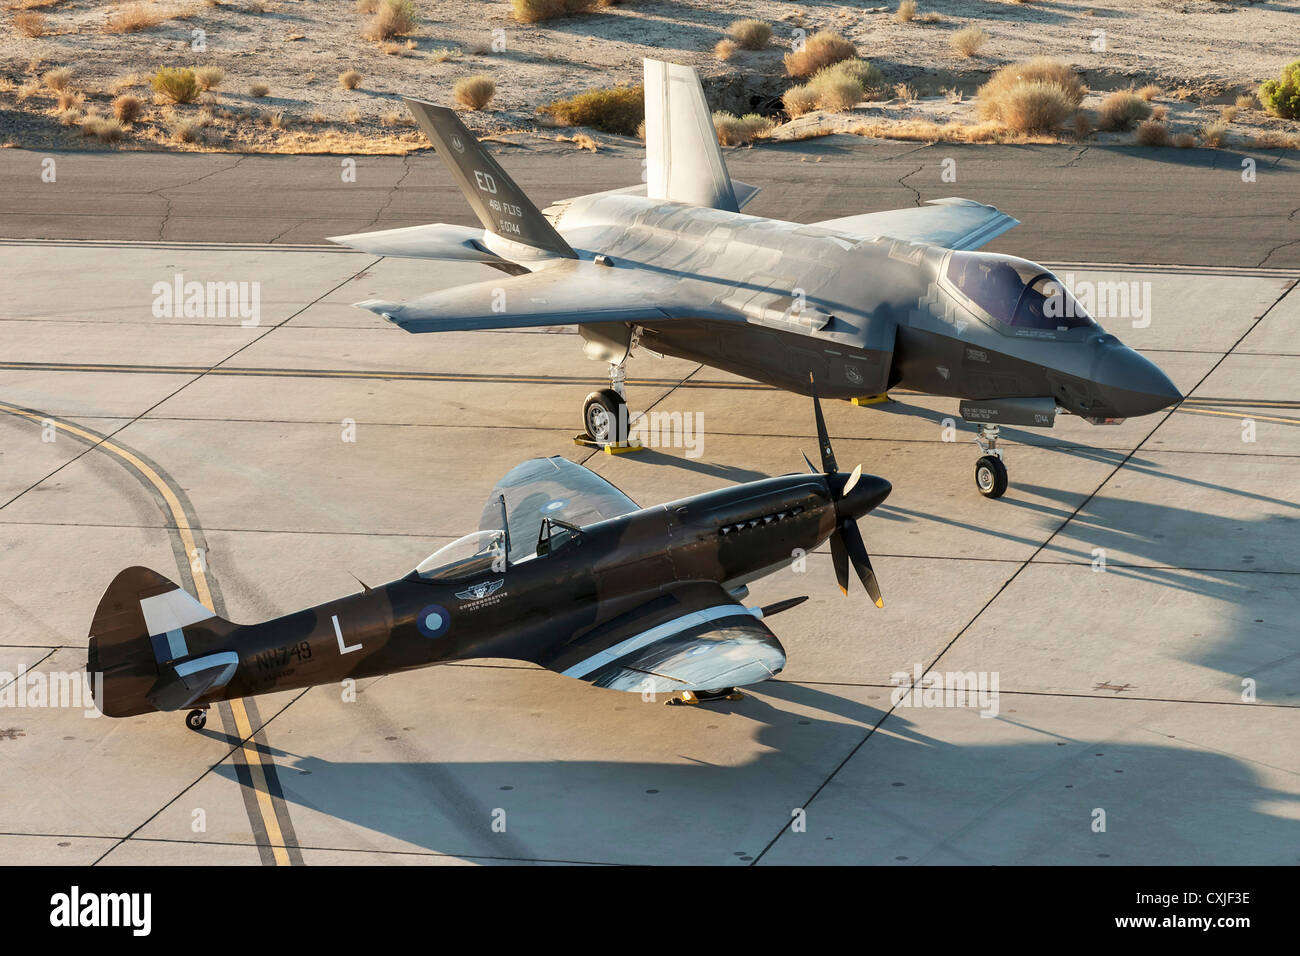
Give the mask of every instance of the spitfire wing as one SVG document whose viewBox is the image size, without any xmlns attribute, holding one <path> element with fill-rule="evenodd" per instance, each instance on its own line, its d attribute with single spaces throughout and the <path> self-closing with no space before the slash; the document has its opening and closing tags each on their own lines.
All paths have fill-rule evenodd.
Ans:
<svg viewBox="0 0 1300 956">
<path fill-rule="evenodd" d="M 588 469 L 559 456 L 528 460 L 514 467 L 499 481 L 486 502 L 479 525 L 482 531 L 502 528 L 501 496 L 505 496 L 505 511 L 510 533 L 510 559 L 515 560 L 532 554 L 542 519 L 553 517 L 578 527 L 639 510 L 635 502 L 609 482 Z"/>
<path fill-rule="evenodd" d="M 925 206 L 875 212 L 819 222 L 812 225 L 842 233 L 870 238 L 889 238 L 926 243 L 956 250 L 978 249 L 1020 222 L 993 207 L 958 197 L 930 200 Z"/>
<path fill-rule="evenodd" d="M 711 303 L 727 289 L 709 282 L 620 265 L 600 265 L 588 260 L 566 260 L 544 269 L 515 278 L 491 280 L 452 288 L 400 303 L 372 300 L 356 303 L 410 332 L 460 331 L 613 322 L 646 322 L 684 316 L 743 321 L 735 311 Z"/>
<path fill-rule="evenodd" d="M 537 662 L 552 670 L 605 688 L 635 692 L 675 693 L 686 690 L 706 690 L 757 683 L 775 676 L 785 666 L 785 651 L 771 629 L 714 582 L 679 584 L 648 602 L 578 635 L 551 659 Z"/>
</svg>

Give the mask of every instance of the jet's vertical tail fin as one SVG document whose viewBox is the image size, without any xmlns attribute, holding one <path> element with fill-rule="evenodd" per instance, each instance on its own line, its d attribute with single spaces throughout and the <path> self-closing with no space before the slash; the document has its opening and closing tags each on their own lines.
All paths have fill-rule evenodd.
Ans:
<svg viewBox="0 0 1300 956">
<path fill-rule="evenodd" d="M 736 212 L 740 209 L 736 194 L 722 158 L 712 117 L 698 75 L 689 67 L 646 58 L 644 62 L 645 118 L 648 189 L 648 197 Z"/>
<path fill-rule="evenodd" d="M 99 709 L 110 717 L 184 708 L 212 690 L 224 686 L 237 668 L 238 656 L 234 651 L 214 648 L 228 645 L 228 637 L 236 628 L 165 577 L 145 567 L 130 567 L 116 576 L 99 602 L 90 630 L 87 665 Z"/>
<path fill-rule="evenodd" d="M 578 258 L 577 254 L 559 234 L 551 223 L 473 136 L 453 110 L 405 97 L 404 102 L 457 182 L 484 228 L 489 232 L 509 240 L 538 248 L 565 258 Z"/>
</svg>

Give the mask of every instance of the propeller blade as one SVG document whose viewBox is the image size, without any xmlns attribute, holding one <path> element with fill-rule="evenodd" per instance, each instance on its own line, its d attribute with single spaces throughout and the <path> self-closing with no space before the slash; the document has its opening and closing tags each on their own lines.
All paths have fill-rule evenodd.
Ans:
<svg viewBox="0 0 1300 956">
<path fill-rule="evenodd" d="M 803 603 L 808 600 L 808 596 L 804 595 L 786 599 L 759 608 L 761 618 L 766 618 L 790 609 Z"/>
<path fill-rule="evenodd" d="M 838 531 L 831 534 L 830 541 L 833 564 L 838 584 L 843 594 L 848 595 L 848 567 L 849 559 L 845 544 Z"/>
<path fill-rule="evenodd" d="M 819 474 L 818 470 L 814 467 L 812 463 L 808 458 L 805 453 L 801 452 L 810 472 L 814 474 Z"/>
<path fill-rule="evenodd" d="M 854 487 L 861 477 L 862 473 L 862 465 L 859 463 L 853 471 L 841 492 L 842 497 L 847 496 Z"/>
<path fill-rule="evenodd" d="M 847 557 L 851 560 L 859 578 L 877 607 L 883 607 L 883 600 L 880 589 L 858 526 L 853 519 L 845 519 L 832 537 L 832 545 L 837 539 L 842 537 L 847 551 Z"/>
<path fill-rule="evenodd" d="M 838 471 L 837 465 L 828 434 L 816 388 L 814 376 L 810 372 L 810 380 L 811 392 L 814 402 L 817 429 L 823 469 L 826 474 L 832 474 Z"/>
</svg>

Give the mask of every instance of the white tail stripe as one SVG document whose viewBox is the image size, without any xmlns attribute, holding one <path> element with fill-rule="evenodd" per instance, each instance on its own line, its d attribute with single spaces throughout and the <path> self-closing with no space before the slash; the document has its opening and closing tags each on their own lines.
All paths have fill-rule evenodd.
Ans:
<svg viewBox="0 0 1300 956">
<path fill-rule="evenodd" d="M 165 636 L 171 660 L 187 656 L 188 651 L 182 629 L 188 625 L 213 618 L 214 613 L 182 589 L 178 589 L 141 599 L 140 604 L 148 634 L 152 637 Z"/>
</svg>

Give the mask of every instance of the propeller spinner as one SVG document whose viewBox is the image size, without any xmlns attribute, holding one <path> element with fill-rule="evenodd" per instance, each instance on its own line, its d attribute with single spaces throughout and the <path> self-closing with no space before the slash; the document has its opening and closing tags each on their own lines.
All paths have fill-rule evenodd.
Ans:
<svg viewBox="0 0 1300 956">
<path fill-rule="evenodd" d="M 813 376 L 809 376 L 814 404 L 819 445 L 823 469 L 836 509 L 836 527 L 830 538 L 833 565 L 840 590 L 847 595 L 850 563 L 877 607 L 884 607 L 881 591 L 856 519 L 881 503 L 891 490 L 890 484 L 882 478 L 870 476 L 864 484 L 861 463 L 846 477 L 840 473 L 829 437 Z M 808 462 L 810 470 L 816 474 L 816 469 Z"/>
</svg>

